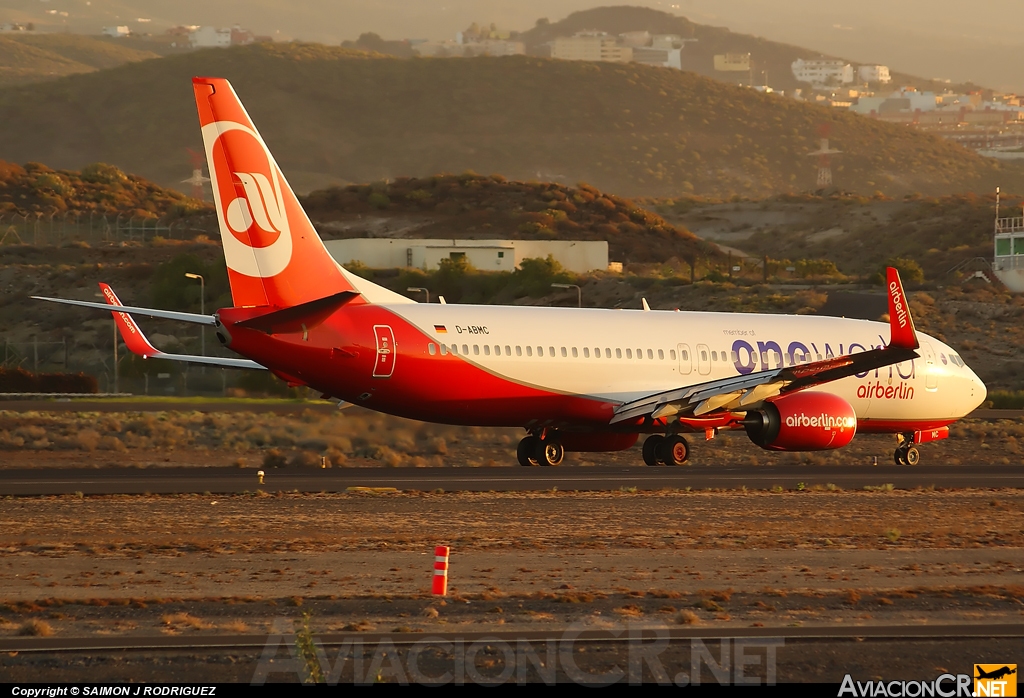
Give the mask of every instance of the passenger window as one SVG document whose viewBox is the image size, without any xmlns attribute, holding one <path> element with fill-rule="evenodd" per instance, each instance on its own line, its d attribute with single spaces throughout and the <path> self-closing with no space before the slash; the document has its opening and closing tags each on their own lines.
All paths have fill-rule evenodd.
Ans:
<svg viewBox="0 0 1024 698">
<path fill-rule="evenodd" d="M 615 354 L 617 359 L 621 359 L 622 357 L 622 351 L 619 347 L 615 349 Z"/>
<path fill-rule="evenodd" d="M 584 355 L 584 358 L 590 358 L 590 351 L 588 347 L 584 347 L 583 351 Z"/>
<path fill-rule="evenodd" d="M 567 357 L 567 351 L 565 347 L 561 347 L 561 354 L 563 358 L 566 357 Z"/>
<path fill-rule="evenodd" d="M 480 349 L 479 345 L 473 345 L 473 351 L 474 355 L 479 355 L 480 353 Z"/>
<path fill-rule="evenodd" d="M 687 350 L 682 350 L 681 355 L 682 353 L 682 360 L 685 361 L 689 361 L 690 359 L 689 355 Z"/>
<path fill-rule="evenodd" d="M 448 351 L 447 346 L 446 344 L 441 344 L 441 354 L 442 356 L 447 355 Z"/>
<path fill-rule="evenodd" d="M 573 347 L 571 351 L 572 351 L 572 354 L 573 358 L 578 358 L 578 351 L 576 347 Z"/>
<path fill-rule="evenodd" d="M 511 349 L 510 345 L 506 345 L 505 348 L 505 355 L 507 356 L 511 356 Z"/>
<path fill-rule="evenodd" d="M 555 349 L 552 345 L 552 347 L 549 347 L 549 354 L 551 357 L 555 357 Z"/>
<path fill-rule="evenodd" d="M 484 345 L 483 350 L 484 348 L 484 354 L 489 356 L 491 352 L 490 351 L 490 346 L 488 345 Z"/>
<path fill-rule="evenodd" d="M 673 361 L 677 360 L 676 359 L 676 354 L 675 350 L 670 350 L 669 355 L 670 359 Z"/>
<path fill-rule="evenodd" d="M 632 350 L 629 348 L 627 348 L 626 351 L 626 358 L 628 359 L 632 359 Z"/>
<path fill-rule="evenodd" d="M 731 360 L 735 363 L 739 362 L 738 361 L 738 355 L 736 351 L 732 351 L 731 354 Z"/>
<path fill-rule="evenodd" d="M 718 360 L 718 355 L 717 351 L 713 351 L 711 357 L 712 355 L 712 361 L 717 362 Z"/>
<path fill-rule="evenodd" d="M 522 348 L 519 344 L 516 347 L 516 355 L 521 357 L 522 355 Z M 526 348 L 529 349 L 529 347 Z"/>
<path fill-rule="evenodd" d="M 818 354 L 816 354 L 816 359 L 817 361 L 821 361 L 822 359 L 822 357 L 820 353 Z"/>
<path fill-rule="evenodd" d="M 532 357 L 533 353 L 532 347 L 527 345 L 526 350 L 526 354 L 528 357 Z"/>
<path fill-rule="evenodd" d="M 464 344 L 463 346 L 462 344 L 462 354 L 464 355 L 468 355 L 469 353 L 468 345 Z"/>
<path fill-rule="evenodd" d="M 435 344 L 429 342 L 428 347 L 428 353 L 432 356 L 436 354 L 436 350 L 437 348 Z"/>
<path fill-rule="evenodd" d="M 701 350 L 700 357 L 701 361 L 706 361 L 709 359 L 708 358 L 706 350 Z"/>
<path fill-rule="evenodd" d="M 543 347 L 539 346 L 537 348 L 537 356 L 541 358 L 544 354 L 544 352 Z"/>
<path fill-rule="evenodd" d="M 659 360 L 664 360 L 664 351 L 661 349 L 659 349 L 658 352 L 658 356 Z"/>
<path fill-rule="evenodd" d="M 611 349 L 609 348 L 605 348 L 605 357 L 610 359 L 611 357 L 612 359 Z"/>
</svg>

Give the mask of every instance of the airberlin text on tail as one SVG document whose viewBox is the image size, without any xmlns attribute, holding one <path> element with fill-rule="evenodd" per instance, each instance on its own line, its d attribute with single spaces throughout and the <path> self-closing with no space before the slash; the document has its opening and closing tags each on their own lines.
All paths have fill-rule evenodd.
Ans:
<svg viewBox="0 0 1024 698">
<path fill-rule="evenodd" d="M 288 307 L 353 289 L 327 251 L 230 84 L 221 78 L 194 78 L 193 83 L 234 305 Z"/>
<path fill-rule="evenodd" d="M 898 271 L 894 268 L 888 266 L 886 281 L 891 334 L 889 346 L 907 349 L 917 349 L 919 344 L 909 306 Z"/>
</svg>

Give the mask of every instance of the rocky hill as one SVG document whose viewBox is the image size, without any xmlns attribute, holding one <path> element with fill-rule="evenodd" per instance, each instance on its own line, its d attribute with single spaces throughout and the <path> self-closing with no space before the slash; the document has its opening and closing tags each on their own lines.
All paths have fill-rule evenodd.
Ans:
<svg viewBox="0 0 1024 698">
<path fill-rule="evenodd" d="M 126 46 L 116 40 L 73 34 L 38 34 L 25 32 L 0 34 L 0 87 L 46 80 L 73 74 L 87 73 L 128 63 L 159 57 L 155 52 Z"/>
<path fill-rule="evenodd" d="M 458 59 L 398 59 L 321 45 L 271 44 L 192 52 L 38 84 L 0 90 L 0 123 L 5 124 L 0 158 L 17 162 L 37 161 L 72 170 L 97 161 L 109 162 L 168 186 L 176 186 L 191 170 L 186 147 L 201 148 L 190 79 L 197 73 L 229 77 L 296 189 L 307 192 L 331 183 L 363 182 L 471 170 L 526 181 L 533 179 L 570 184 L 582 181 L 622 196 L 677 196 L 681 194 L 758 197 L 815 188 L 816 161 L 806 155 L 817 146 L 818 127 L 829 123 L 833 146 L 843 150 L 834 167 L 836 185 L 852 193 L 900 195 L 913 192 L 935 195 L 995 189 L 1024 191 L 1024 169 L 984 158 L 951 143 L 898 126 L 726 84 L 689 72 L 643 66 L 559 61 L 525 57 Z"/>
</svg>

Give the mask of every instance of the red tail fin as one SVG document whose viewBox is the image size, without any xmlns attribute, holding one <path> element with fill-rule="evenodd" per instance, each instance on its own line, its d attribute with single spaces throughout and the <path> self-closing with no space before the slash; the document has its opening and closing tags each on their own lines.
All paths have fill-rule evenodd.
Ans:
<svg viewBox="0 0 1024 698">
<path fill-rule="evenodd" d="M 234 305 L 288 307 L 354 289 L 326 249 L 228 81 L 218 78 L 194 78 L 193 82 Z"/>
</svg>

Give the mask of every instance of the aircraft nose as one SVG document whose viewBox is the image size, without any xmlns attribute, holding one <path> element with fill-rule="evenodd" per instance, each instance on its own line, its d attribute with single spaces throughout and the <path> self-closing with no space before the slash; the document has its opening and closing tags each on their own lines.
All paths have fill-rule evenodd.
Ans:
<svg viewBox="0 0 1024 698">
<path fill-rule="evenodd" d="M 970 369 L 971 393 L 974 404 L 974 409 L 983 404 L 987 397 L 987 388 L 980 378 Z"/>
</svg>

